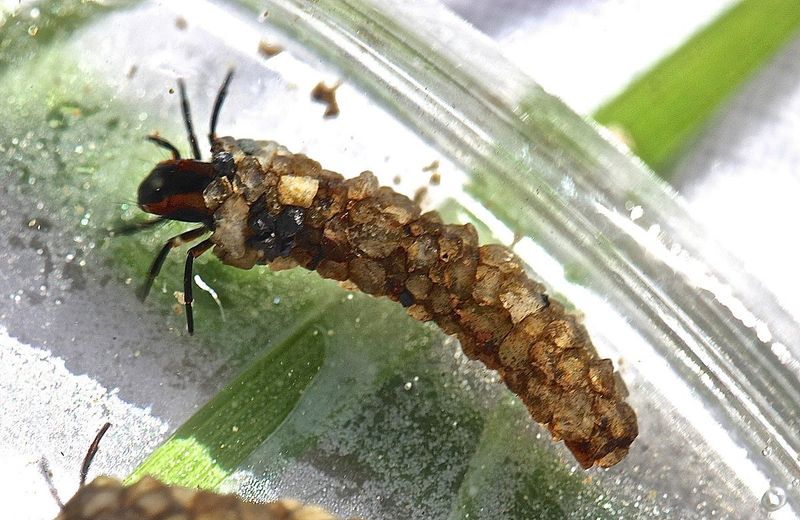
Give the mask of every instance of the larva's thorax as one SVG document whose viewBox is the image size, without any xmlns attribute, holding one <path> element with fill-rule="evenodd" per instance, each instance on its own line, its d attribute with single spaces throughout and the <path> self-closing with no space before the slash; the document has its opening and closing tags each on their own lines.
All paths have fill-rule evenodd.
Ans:
<svg viewBox="0 0 800 520">
<path fill-rule="evenodd" d="M 528 278 L 519 259 L 502 245 L 480 245 L 473 225 L 444 225 L 436 212 L 423 213 L 413 201 L 387 187 L 381 187 L 370 171 L 350 179 L 324 169 L 316 162 L 270 141 L 237 140 L 227 137 L 214 140 L 212 151 L 219 176 L 204 191 L 205 204 L 213 213 L 212 240 L 215 254 L 226 264 L 247 269 L 259 263 L 278 270 L 299 265 L 372 295 L 385 296 L 402 304 L 411 316 L 421 321 L 435 321 L 446 333 L 457 336 L 466 354 L 499 372 L 507 386 L 522 399 L 535 419 L 547 425 L 555 439 L 563 439 L 583 466 L 611 466 L 623 458 L 638 432 L 635 414 L 624 401 L 625 391 L 609 360 L 599 359 L 585 329 L 559 303 L 549 300 L 542 285 Z"/>
</svg>

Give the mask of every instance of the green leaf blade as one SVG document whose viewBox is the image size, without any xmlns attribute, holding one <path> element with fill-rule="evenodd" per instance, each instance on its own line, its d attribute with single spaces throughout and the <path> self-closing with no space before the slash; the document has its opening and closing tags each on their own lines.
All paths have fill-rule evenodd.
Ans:
<svg viewBox="0 0 800 520">
<path fill-rule="evenodd" d="M 631 83 L 624 91 L 598 109 L 594 115 L 598 122 L 620 131 L 642 160 L 663 176 L 668 176 L 670 167 L 692 139 L 736 89 L 787 43 L 800 27 L 800 11 L 796 0 L 746 0 L 736 5 L 690 39 L 679 48 Z"/>
</svg>

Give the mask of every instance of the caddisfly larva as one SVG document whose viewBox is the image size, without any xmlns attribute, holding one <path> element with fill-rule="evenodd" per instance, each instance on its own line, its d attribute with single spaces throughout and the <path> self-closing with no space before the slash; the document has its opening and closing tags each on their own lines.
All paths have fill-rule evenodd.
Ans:
<svg viewBox="0 0 800 520">
<path fill-rule="evenodd" d="M 201 161 L 182 81 L 179 85 L 183 111 L 194 159 L 182 159 L 176 147 L 158 136 L 148 139 L 172 152 L 173 158 L 159 163 L 138 187 L 139 207 L 162 218 L 202 224 L 169 240 L 154 260 L 142 293 L 145 297 L 170 248 L 211 235 L 188 251 L 184 273 L 184 294 L 188 331 L 193 332 L 192 295 L 192 260 L 213 247 L 215 255 L 228 265 L 246 269 L 263 263 L 275 270 L 300 266 L 357 288 L 366 293 L 398 301 L 415 320 L 436 322 L 445 333 L 457 336 L 466 355 L 499 372 L 506 385 L 523 400 L 534 419 L 547 426 L 555 440 L 563 440 L 583 467 L 614 465 L 625 456 L 638 431 L 635 413 L 624 400 L 625 390 L 609 359 L 599 359 L 584 327 L 557 302 L 548 298 L 542 285 L 529 279 L 518 256 L 502 245 L 479 245 L 474 226 L 444 224 L 436 212 L 422 213 L 418 205 L 405 196 L 381 186 L 370 171 L 349 180 L 302 154 L 293 154 L 276 142 L 216 136 L 216 122 L 233 73 L 226 77 L 214 103 L 210 124 L 211 162 Z"/>
<path fill-rule="evenodd" d="M 99 476 L 86 486 L 85 482 L 90 464 L 97 450 L 100 440 L 111 425 L 107 422 L 98 433 L 87 452 L 82 465 L 79 491 L 65 504 L 60 504 L 61 511 L 55 520 L 254 520 L 336 520 L 334 516 L 323 509 L 315 506 L 307 506 L 289 498 L 267 503 L 247 503 L 235 495 L 225 495 L 199 490 L 167 485 L 151 477 L 144 477 L 133 484 L 127 485 L 112 477 Z"/>
</svg>

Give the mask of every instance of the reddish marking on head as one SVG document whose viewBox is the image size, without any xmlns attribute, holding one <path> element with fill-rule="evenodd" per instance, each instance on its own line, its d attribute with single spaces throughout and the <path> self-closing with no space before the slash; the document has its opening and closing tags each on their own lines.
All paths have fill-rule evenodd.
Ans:
<svg viewBox="0 0 800 520">
<path fill-rule="evenodd" d="M 193 160 L 176 159 L 160 162 L 141 183 L 138 192 L 138 204 L 145 211 L 174 220 L 193 222 L 207 222 L 211 217 L 212 213 L 205 205 L 203 192 L 214 177 L 214 169 L 211 163 Z"/>
<path fill-rule="evenodd" d="M 208 213 L 202 193 L 192 192 L 190 193 L 182 193 L 168 196 L 161 200 L 150 204 L 142 204 L 142 209 L 149 213 L 168 217 L 173 214 L 183 211 L 191 211 L 199 213 Z"/>
</svg>

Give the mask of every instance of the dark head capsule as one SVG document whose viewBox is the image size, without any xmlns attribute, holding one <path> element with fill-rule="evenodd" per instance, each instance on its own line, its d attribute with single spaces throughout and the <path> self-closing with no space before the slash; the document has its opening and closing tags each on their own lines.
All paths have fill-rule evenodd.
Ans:
<svg viewBox="0 0 800 520">
<path fill-rule="evenodd" d="M 212 164 L 200 161 L 179 159 L 160 162 L 141 183 L 138 190 L 138 204 L 144 211 L 174 220 L 189 222 L 205 222 L 211 217 L 211 213 L 206 206 L 203 196 L 203 192 L 213 178 L 214 174 Z"/>
</svg>

